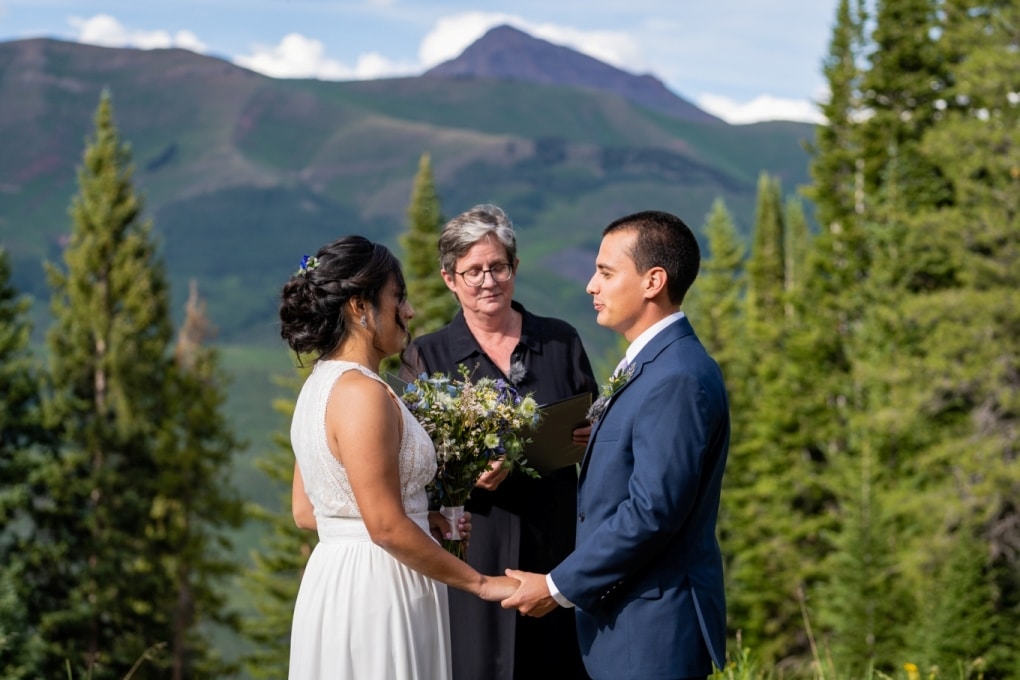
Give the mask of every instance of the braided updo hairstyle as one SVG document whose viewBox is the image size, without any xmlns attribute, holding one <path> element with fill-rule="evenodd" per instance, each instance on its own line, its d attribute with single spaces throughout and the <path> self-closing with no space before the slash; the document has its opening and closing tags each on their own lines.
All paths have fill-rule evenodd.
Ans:
<svg viewBox="0 0 1020 680">
<path fill-rule="evenodd" d="M 349 333 L 351 324 L 359 321 L 348 317 L 348 302 L 353 298 L 359 298 L 374 309 L 378 308 L 379 294 L 393 276 L 403 291 L 405 285 L 399 262 L 388 249 L 361 236 L 351 235 L 340 239 L 322 247 L 313 258 L 289 279 L 283 287 L 280 304 L 281 336 L 298 355 L 312 355 L 318 360 L 332 353 Z"/>
</svg>

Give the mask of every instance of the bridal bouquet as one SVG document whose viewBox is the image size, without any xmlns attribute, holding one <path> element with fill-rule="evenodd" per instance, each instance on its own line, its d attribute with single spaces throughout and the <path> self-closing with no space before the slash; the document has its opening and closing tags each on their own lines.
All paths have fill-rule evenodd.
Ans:
<svg viewBox="0 0 1020 680">
<path fill-rule="evenodd" d="M 405 388 L 402 399 L 429 435 L 436 449 L 438 468 L 431 490 L 443 505 L 443 511 L 456 535 L 456 522 L 480 474 L 497 460 L 503 467 L 514 468 L 532 476 L 539 476 L 528 464 L 523 455 L 524 446 L 529 442 L 525 432 L 536 427 L 542 415 L 535 399 L 529 394 L 522 397 L 512 385 L 501 379 L 480 378 L 472 383 L 466 366 L 460 365 L 458 379 L 439 372 L 430 376 L 423 374 Z M 443 541 L 446 549 L 462 558 L 464 554 L 463 543 L 456 541 Z"/>
</svg>

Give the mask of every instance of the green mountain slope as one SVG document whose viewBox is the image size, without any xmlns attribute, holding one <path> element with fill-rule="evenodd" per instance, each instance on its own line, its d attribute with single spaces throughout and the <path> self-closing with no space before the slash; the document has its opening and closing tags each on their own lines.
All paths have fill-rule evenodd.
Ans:
<svg viewBox="0 0 1020 680">
<path fill-rule="evenodd" d="M 271 340 L 275 291 L 302 254 L 342 233 L 359 232 L 392 244 L 404 225 L 404 214 L 419 155 L 429 151 L 445 210 L 451 215 L 481 201 L 504 205 L 519 227 L 525 259 L 521 295 L 527 293 L 529 278 L 541 281 L 533 308 L 578 320 L 586 313 L 559 307 L 580 300 L 601 226 L 624 212 L 651 207 L 672 210 L 699 226 L 712 200 L 722 195 L 744 229 L 751 223 L 757 174 L 764 169 L 781 177 L 790 191 L 808 179 L 802 141 L 813 134 L 810 125 L 787 123 L 735 126 L 685 122 L 636 107 L 617 96 L 596 91 L 517 82 L 412 78 L 347 83 L 269 79 L 216 59 L 180 50 L 126 51 L 42 39 L 0 43 L 0 238 L 12 254 L 17 284 L 38 296 L 45 296 L 39 260 L 56 257 L 68 227 L 66 208 L 74 189 L 74 173 L 101 89 L 111 90 L 121 135 L 133 145 L 137 180 L 162 239 L 168 268 L 177 290 L 196 277 L 225 340 Z M 573 287 L 575 293 L 547 294 L 551 290 Z"/>
<path fill-rule="evenodd" d="M 807 181 L 807 156 L 802 143 L 813 136 L 813 126 L 794 122 L 737 126 L 679 119 L 639 107 L 610 92 L 524 82 L 420 77 L 358 82 L 269 79 L 218 59 L 181 50 L 111 49 L 43 39 L 0 43 L 0 240 L 11 254 L 15 284 L 40 302 L 33 307 L 38 331 L 45 329 L 48 292 L 40 263 L 58 260 L 70 226 L 66 208 L 75 190 L 75 173 L 102 89 L 111 90 L 120 134 L 133 146 L 137 185 L 153 218 L 175 294 L 174 309 L 182 309 L 188 280 L 196 278 L 222 342 L 240 357 L 262 356 L 244 347 L 284 352 L 276 331 L 276 295 L 304 253 L 345 233 L 360 233 L 393 246 L 402 229 L 419 156 L 427 151 L 447 217 L 483 201 L 504 206 L 519 228 L 522 265 L 516 296 L 534 312 L 562 316 L 579 328 L 596 362 L 615 351 L 616 337 L 595 325 L 589 297 L 584 293 L 603 225 L 622 214 L 651 207 L 672 211 L 699 228 L 714 199 L 722 196 L 745 233 L 752 223 L 758 174 L 763 170 L 780 177 L 788 192 Z M 259 375 L 259 364 L 238 359 L 236 393 L 244 393 L 246 407 L 264 389 L 267 414 L 271 389 Z"/>
</svg>

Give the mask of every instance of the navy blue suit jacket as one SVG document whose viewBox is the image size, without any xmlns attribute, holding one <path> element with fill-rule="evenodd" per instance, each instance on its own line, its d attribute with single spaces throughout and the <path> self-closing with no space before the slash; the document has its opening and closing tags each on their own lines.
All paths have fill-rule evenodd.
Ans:
<svg viewBox="0 0 1020 680">
<path fill-rule="evenodd" d="M 673 679 L 705 676 L 724 666 L 726 625 L 722 559 L 715 531 L 729 440 L 729 405 L 721 371 L 699 341 L 686 317 L 661 330 L 634 358 L 630 380 L 617 391 L 593 429 L 579 473 L 576 550 L 550 572 L 559 591 L 575 605 L 578 636 L 586 668 L 593 678 Z"/>
</svg>

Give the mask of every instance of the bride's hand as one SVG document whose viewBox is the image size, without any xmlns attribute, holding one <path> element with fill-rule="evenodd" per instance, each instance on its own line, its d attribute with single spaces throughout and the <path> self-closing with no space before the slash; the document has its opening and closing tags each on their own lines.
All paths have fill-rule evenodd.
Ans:
<svg viewBox="0 0 1020 680">
<path fill-rule="evenodd" d="M 438 511 L 429 511 L 428 516 L 428 521 L 431 534 L 438 542 L 449 538 L 450 528 L 448 520 Z M 462 540 L 467 547 L 472 528 L 471 519 L 471 512 L 465 511 L 458 521 L 458 526 Z"/>
<path fill-rule="evenodd" d="M 471 517 L 471 513 L 465 510 L 462 515 L 458 520 L 458 529 L 460 533 L 460 539 L 463 543 L 466 550 L 468 546 L 472 528 Z"/>
<path fill-rule="evenodd" d="M 481 599 L 493 602 L 500 602 L 506 599 L 516 592 L 520 584 L 518 580 L 505 576 L 483 576 L 483 584 L 481 589 L 478 594 Z"/>
</svg>

